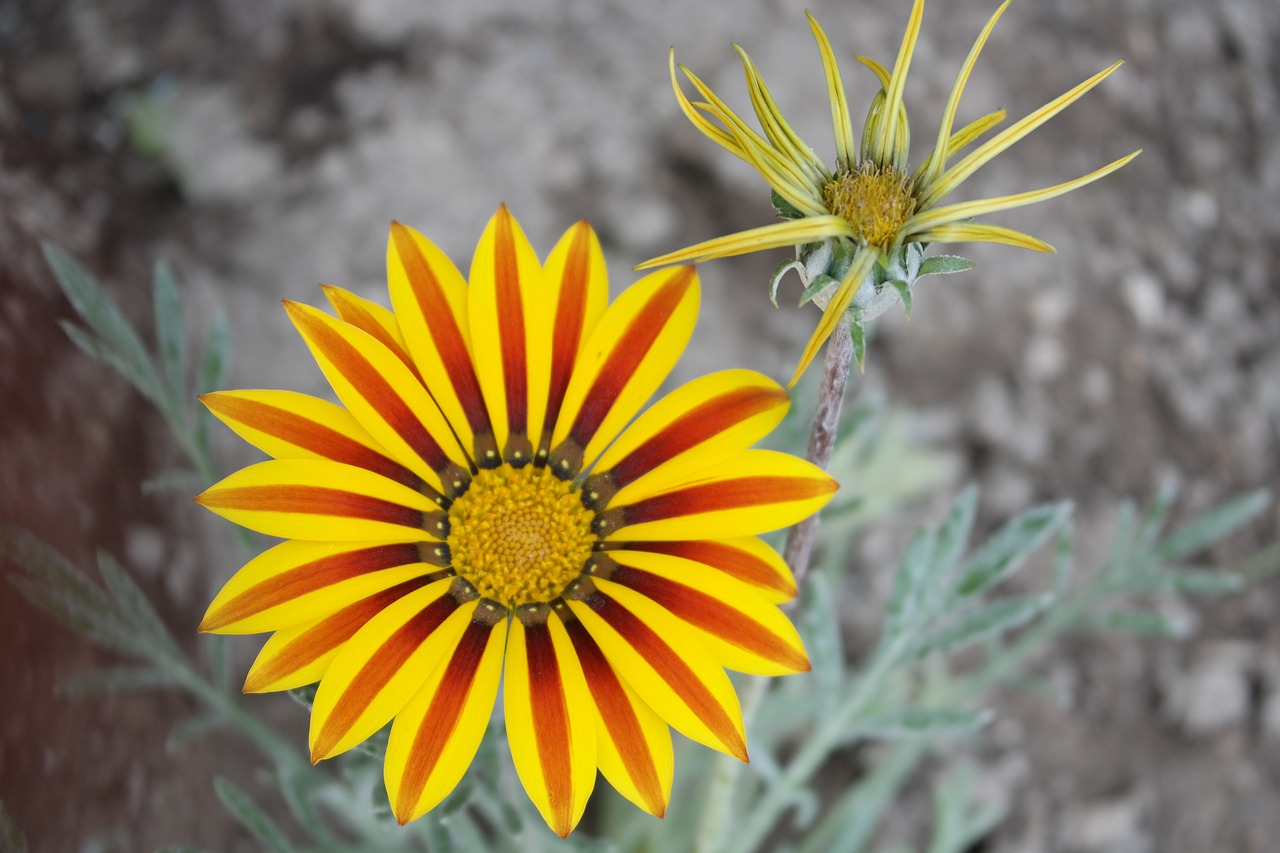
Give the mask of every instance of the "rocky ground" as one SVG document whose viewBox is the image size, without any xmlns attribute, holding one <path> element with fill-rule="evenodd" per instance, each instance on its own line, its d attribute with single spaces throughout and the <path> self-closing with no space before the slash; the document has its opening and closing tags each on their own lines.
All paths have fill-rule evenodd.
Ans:
<svg viewBox="0 0 1280 853">
<path fill-rule="evenodd" d="M 37 241 L 50 239 L 90 265 L 138 322 L 147 319 L 149 265 L 167 257 L 186 286 L 196 330 L 224 312 L 236 337 L 231 385 L 320 390 L 320 378 L 277 304 L 282 297 L 319 302 L 322 281 L 380 296 L 387 223 L 393 218 L 420 228 L 465 265 L 484 221 L 505 201 L 543 250 L 572 222 L 586 216 L 604 240 L 615 282 L 629 281 L 629 265 L 685 243 L 769 221 L 769 205 L 754 174 L 703 138 L 679 115 L 666 75 L 667 45 L 736 106 L 747 102 L 730 41 L 746 46 L 797 129 L 821 152 L 831 150 L 822 75 L 800 7 L 766 0 L 729 3 L 409 2 L 0 0 L 0 520 L 32 529 L 87 567 L 97 546 L 119 554 L 141 575 L 179 636 L 188 636 L 210 594 L 235 567 L 225 528 L 181 501 L 141 494 L 139 483 L 177 458 L 159 419 L 119 380 L 75 351 L 56 326 L 72 314 L 43 265 Z M 976 271 L 921 286 L 912 319 L 883 322 L 862 385 L 918 412 L 921 428 L 983 486 L 983 517 L 989 526 L 1036 499 L 1076 500 L 1082 543 L 1101 543 L 1122 497 L 1148 498 L 1170 476 L 1182 482 L 1182 513 L 1280 479 L 1280 9 L 1270 0 L 1060 0 L 1015 5 L 999 26 L 967 91 L 962 120 L 1002 106 L 1017 117 L 1122 56 L 1129 62 L 1116 76 L 965 185 L 967 197 L 1013 192 L 1066 180 L 1141 146 L 1141 158 L 1098 186 L 1000 220 L 1053 242 L 1057 257 L 976 246 Z M 1197 625 L 1192 640 L 1077 639 L 1040 665 L 1073 690 L 1069 709 L 1011 696 L 979 757 L 986 783 L 1011 800 L 1012 814 L 982 851 L 1269 851 L 1280 845 L 1280 587 L 1268 582 L 1208 606 L 1166 603 Z M 7 591 L 0 595 L 0 796 L 37 851 L 145 850 L 183 840 L 214 850 L 253 849 L 210 799 L 209 778 L 244 771 L 249 753 L 216 739 L 166 755 L 162 733 L 192 710 L 181 700 L 139 693 L 98 701 L 55 698 L 53 685 L 104 660 Z M 767 305 L 764 281 L 781 254 L 705 265 L 702 319 L 682 376 L 735 365 L 786 374 L 816 313 Z M 908 89 L 919 149 L 925 146 L 952 79 L 992 4 L 961 0 L 930 4 Z M 810 5 L 843 58 L 857 51 L 891 63 L 907 13 L 906 3 L 821 0 Z M 850 572 L 879 573 L 906 533 L 887 529 L 865 539 Z M 1275 510 L 1213 556 L 1232 560 L 1280 532 Z M 846 83 L 859 114 L 872 90 L 870 77 L 846 61 Z M 227 440 L 228 465 L 250 457 Z M 850 631 L 870 616 L 851 608 Z"/>
</svg>

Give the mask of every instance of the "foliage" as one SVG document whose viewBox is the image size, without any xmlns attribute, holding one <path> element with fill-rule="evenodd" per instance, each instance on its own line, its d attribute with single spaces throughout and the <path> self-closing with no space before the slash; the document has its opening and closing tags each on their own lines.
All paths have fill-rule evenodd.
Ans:
<svg viewBox="0 0 1280 853">
<path fill-rule="evenodd" d="M 207 668 L 192 660 L 126 569 L 107 553 L 98 554 L 96 581 L 52 547 L 19 528 L 0 528 L 0 552 L 20 569 L 8 579 L 29 601 L 125 662 L 73 677 L 60 690 L 71 697 L 105 691 L 164 689 L 181 691 L 199 700 L 201 711 L 169 733 L 167 746 L 175 751 L 216 728 L 233 728 L 263 754 L 282 806 L 261 802 L 230 779 L 213 780 L 213 791 L 224 807 L 267 851 L 462 850 L 682 851 L 736 853 L 757 850 L 781 828 L 796 853 L 865 851 L 903 787 L 928 763 L 935 807 L 929 853 L 957 853 L 970 848 L 1000 823 L 1006 804 L 974 800 L 974 767 L 949 758 L 957 741 L 979 737 L 991 719 L 991 691 L 1021 684 L 1033 658 L 1066 632 L 1103 629 L 1176 637 L 1182 631 L 1151 606 L 1154 595 L 1214 596 L 1240 590 L 1242 575 L 1187 562 L 1258 515 L 1270 502 L 1263 491 L 1244 495 L 1174 529 L 1168 529 L 1175 493 L 1164 489 L 1142 515 L 1130 504 L 1120 510 L 1106 562 L 1090 572 L 1076 566 L 1071 506 L 1056 502 L 1027 509 L 973 547 L 978 491 L 964 488 L 940 524 L 920 530 L 904 548 L 893 578 L 878 641 L 865 655 L 843 648 L 840 614 L 848 542 L 854 532 L 942 479 L 948 466 L 936 453 L 912 447 L 879 406 L 859 406 L 849 415 L 833 465 L 848 488 L 824 517 L 826 564 L 808 575 L 794 616 L 812 660 L 812 672 L 782 680 L 745 679 L 741 686 L 753 762 L 748 768 L 700 749 L 681 756 L 671 815 L 658 822 L 598 788 L 595 818 L 565 843 L 551 835 L 514 778 L 499 719 L 492 723 L 468 776 L 442 805 L 408 827 L 397 827 L 387 806 L 380 770 L 386 732 L 322 768 L 312 768 L 285 738 L 247 710 L 229 684 L 225 647 L 212 640 Z M 156 267 L 154 352 L 90 275 L 57 248 L 45 247 L 49 263 L 82 322 L 63 326 L 80 348 L 119 372 L 156 406 L 187 453 L 192 469 L 169 472 L 146 486 L 158 491 L 216 478 L 205 416 L 190 417 L 188 401 L 196 393 L 220 385 L 229 348 L 225 324 L 216 320 L 198 356 L 185 334 L 180 290 L 166 266 Z M 822 808 L 813 789 L 813 777 L 836 754 L 856 746 L 866 772 Z M 0 807 L 0 851 L 25 851 L 21 833 Z M 295 700 L 310 705 L 312 688 L 293 691 Z"/>
</svg>

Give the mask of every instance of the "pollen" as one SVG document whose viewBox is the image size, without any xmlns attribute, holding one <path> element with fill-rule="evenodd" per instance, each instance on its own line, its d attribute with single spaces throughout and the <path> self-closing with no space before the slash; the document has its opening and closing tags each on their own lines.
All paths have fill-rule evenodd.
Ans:
<svg viewBox="0 0 1280 853">
<path fill-rule="evenodd" d="M 592 551 L 592 513 L 584 507 L 569 483 L 554 476 L 547 468 L 528 465 L 518 469 L 505 465 L 481 471 L 474 477 L 467 492 L 454 501 L 449 510 L 450 522 L 449 544 L 455 570 L 482 594 L 512 608 L 524 604 L 554 601 L 581 572 Z"/>
<path fill-rule="evenodd" d="M 855 169 L 841 169 L 822 187 L 821 194 L 824 204 L 832 214 L 842 217 L 866 243 L 886 251 L 892 249 L 907 220 L 916 212 L 916 200 L 909 176 L 891 166 L 880 166 L 871 161 L 866 161 Z"/>
</svg>

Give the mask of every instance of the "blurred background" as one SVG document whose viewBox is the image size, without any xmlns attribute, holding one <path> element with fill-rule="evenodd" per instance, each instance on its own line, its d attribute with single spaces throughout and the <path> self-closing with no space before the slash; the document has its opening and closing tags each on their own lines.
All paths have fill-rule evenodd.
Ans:
<svg viewBox="0 0 1280 853">
<path fill-rule="evenodd" d="M 114 553 L 144 581 L 175 633 L 189 642 L 209 597 L 240 563 L 226 525 L 180 497 L 143 494 L 140 484 L 179 458 L 160 418 L 122 379 L 77 351 L 57 325 L 73 316 L 40 255 L 39 241 L 53 241 L 93 270 L 134 321 L 149 329 L 151 264 L 166 258 L 183 284 L 194 336 L 223 313 L 234 336 L 230 386 L 323 391 L 321 378 L 278 304 L 282 297 L 321 305 L 321 282 L 384 301 L 385 238 L 392 218 L 421 229 L 466 269 L 480 229 L 504 201 L 542 253 L 578 218 L 590 219 L 605 243 L 615 293 L 634 278 L 629 266 L 673 248 L 771 220 L 767 194 L 754 172 L 703 138 L 678 112 L 666 71 L 667 46 L 737 108 L 749 107 L 732 41 L 747 48 L 794 127 L 827 159 L 833 150 L 823 75 L 801 4 L 779 0 L 638 3 L 235 0 L 0 0 L 0 520 L 30 528 L 87 569 L 97 547 Z M 1190 514 L 1241 490 L 1280 483 L 1280 7 L 1269 0 L 1048 0 L 1015 4 L 997 28 L 961 102 L 961 122 L 1002 106 L 1017 119 L 1122 56 L 1124 69 L 964 185 L 964 198 L 1013 193 L 1073 178 L 1141 146 L 1146 152 L 1122 172 L 1072 195 L 999 219 L 1056 245 L 1056 258 L 996 247 L 960 247 L 978 269 L 920 283 L 909 323 L 897 310 L 880 323 L 855 394 L 905 408 L 907 437 L 944 455 L 950 475 L 929 502 L 862 537 L 848 569 L 846 630 L 855 659 L 873 634 L 889 571 L 916 523 L 936 519 L 964 480 L 977 480 L 987 529 L 1037 499 L 1075 500 L 1083 554 L 1102 548 L 1121 499 L 1147 500 L 1169 478 L 1181 484 L 1179 513 Z M 1033 696 L 1009 696 L 976 753 L 984 784 L 1011 800 L 1013 813 L 981 851 L 1269 851 L 1280 843 L 1280 588 L 1274 580 L 1194 610 L 1173 597 L 1161 605 L 1196 629 L 1185 642 L 1090 637 L 1062 645 L 1036 669 L 1072 697 L 1065 709 Z M 108 660 L 3 587 L 0 598 L 0 796 L 35 851 L 132 851 L 185 842 L 216 851 L 254 848 L 211 796 L 215 773 L 252 785 L 253 753 L 229 736 L 166 752 L 165 733 L 194 709 L 183 697 L 144 693 L 75 700 L 54 696 L 57 682 Z M 701 323 L 678 378 L 741 365 L 785 379 L 818 315 L 789 280 L 775 310 L 765 286 L 782 252 L 704 265 Z M 938 0 L 928 6 L 907 92 L 919 157 L 929 145 L 954 75 L 995 2 Z M 813 0 L 809 5 L 835 45 L 858 124 L 875 87 L 852 53 L 892 63 L 911 5 L 903 0 Z M 1275 509 L 1212 556 L 1229 562 L 1278 535 Z M 305 743 L 304 709 L 265 697 L 252 703 Z M 893 818 L 904 839 L 929 817 L 923 798 Z M 221 435 L 225 471 L 252 460 L 252 450 Z M 255 641 L 234 646 L 247 660 Z"/>
</svg>

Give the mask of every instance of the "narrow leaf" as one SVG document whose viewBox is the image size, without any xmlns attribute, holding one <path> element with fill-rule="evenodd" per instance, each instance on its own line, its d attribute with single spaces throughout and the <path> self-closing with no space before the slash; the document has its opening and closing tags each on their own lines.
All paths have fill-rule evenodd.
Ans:
<svg viewBox="0 0 1280 853">
<path fill-rule="evenodd" d="M 218 314 L 211 324 L 197 378 L 196 393 L 201 394 L 219 390 L 223 383 L 227 366 L 230 336 L 225 317 Z M 205 407 L 201 406 L 197 408 L 196 421 L 196 441 L 198 447 L 207 449 L 209 445 L 209 432 L 213 419 L 212 415 Z"/>
<path fill-rule="evenodd" d="M 769 287 L 769 291 L 770 299 L 775 308 L 778 307 L 777 300 L 777 292 L 782 280 L 788 272 L 794 270 L 799 274 L 803 274 L 804 266 L 799 260 L 792 258 L 783 261 L 776 267 L 770 278 Z"/>
<path fill-rule="evenodd" d="M 1080 627 L 1091 629 L 1113 630 L 1145 636 L 1175 639 L 1185 637 L 1188 632 L 1188 626 L 1176 623 L 1150 611 L 1130 611 L 1113 611 L 1083 615 Z"/>
<path fill-rule="evenodd" d="M 905 550 L 895 577 L 887 608 L 884 641 L 891 641 L 912 625 L 921 614 L 922 604 L 928 597 L 929 590 L 934 580 L 938 563 L 935 559 L 935 538 L 928 530 L 921 530 L 911 541 Z"/>
<path fill-rule="evenodd" d="M 1238 497 L 1182 527 L 1169 536 L 1158 548 L 1157 555 L 1166 562 L 1172 562 L 1201 550 L 1233 532 L 1262 512 L 1270 502 L 1270 493 L 1263 489 Z"/>
<path fill-rule="evenodd" d="M 60 320 L 59 325 L 76 346 L 92 358 L 106 365 L 124 377 L 130 384 L 139 389 L 150 398 L 148 391 L 144 389 L 148 379 L 144 376 L 99 338 L 94 336 L 90 331 L 70 321 Z"/>
<path fill-rule="evenodd" d="M 178 406 L 186 395 L 185 383 L 186 369 L 186 345 L 182 300 L 176 280 L 167 264 L 160 262 L 155 265 L 153 280 L 153 302 L 157 343 L 162 368 L 171 405 Z"/>
<path fill-rule="evenodd" d="M 62 291 L 88 326 L 129 370 L 127 375 L 140 391 L 155 400 L 162 399 L 161 389 L 153 366 L 140 339 L 114 303 L 109 299 L 97 281 L 68 255 L 48 242 L 42 245 L 47 261 Z"/>
<path fill-rule="evenodd" d="M 292 847 L 281 831 L 266 813 L 243 791 L 228 780 L 222 777 L 214 779 L 214 788 L 219 799 L 233 817 L 270 850 L 279 853 L 290 853 Z"/>
<path fill-rule="evenodd" d="M 95 670 L 65 679 L 57 686 L 57 692 L 61 695 L 70 697 L 102 693 L 177 687 L 180 683 L 170 675 L 156 668 L 147 666 L 137 666 Z"/>
<path fill-rule="evenodd" d="M 817 689 L 816 701 L 820 707 L 829 711 L 833 708 L 842 688 L 844 673 L 844 655 L 838 615 L 836 608 L 837 596 L 833 594 L 829 580 L 824 572 L 816 571 L 810 574 L 805 582 L 802 600 L 797 621 L 797 628 L 803 639 L 812 667 L 813 684 Z"/>
<path fill-rule="evenodd" d="M 166 751 L 171 755 L 179 752 L 187 746 L 214 731 L 226 725 L 226 717 L 216 713 L 204 713 L 192 717 L 174 726 L 170 733 L 165 745 Z"/>
<path fill-rule="evenodd" d="M 875 737 L 888 739 L 911 738 L 926 738 L 957 735 L 970 733 L 988 724 L 993 716 L 991 711 L 953 708 L 933 708 L 908 707 L 895 709 L 856 720 L 851 725 L 854 734 L 863 737 Z"/>
<path fill-rule="evenodd" d="M 143 494 L 175 493 L 191 495 L 197 494 L 208 485 L 198 473 L 188 470 L 179 470 L 175 469 L 163 472 L 144 481 L 141 486 Z"/>
<path fill-rule="evenodd" d="M 997 637 L 1028 622 L 1050 606 L 1055 599 L 1051 594 L 1040 596 L 1002 599 L 984 604 L 943 627 L 925 639 L 917 648 L 915 654 L 918 659 L 955 652 L 981 641 Z"/>
<path fill-rule="evenodd" d="M 129 653 L 137 653 L 141 646 L 128 627 L 120 619 L 106 593 L 59 553 L 35 536 L 19 528 L 0 524 L 0 551 L 25 570 L 26 575 L 10 574 L 7 579 L 34 604 L 59 621 L 83 634 L 94 643 Z"/>
<path fill-rule="evenodd" d="M 1048 538 L 1069 516 L 1071 508 L 1067 502 L 1036 507 L 1026 511 L 1010 521 L 972 556 L 962 571 L 956 590 L 961 597 L 972 597 L 980 594 L 1016 572 L 1028 557 L 1042 545 Z"/>
<path fill-rule="evenodd" d="M 97 556 L 99 568 L 108 590 L 117 602 L 119 611 L 126 621 L 141 632 L 145 638 L 168 648 L 175 648 L 168 630 L 162 619 L 152 606 L 145 593 L 122 566 L 107 552 L 99 551 Z"/>
<path fill-rule="evenodd" d="M 896 279 L 887 282 L 895 288 L 904 307 L 906 317 L 910 319 L 912 308 L 912 296 L 910 283 Z"/>
<path fill-rule="evenodd" d="M 978 489 L 972 485 L 967 487 L 960 493 L 938 532 L 934 558 L 939 579 L 947 577 L 953 572 L 965 549 L 975 520 L 978 502 Z"/>
<path fill-rule="evenodd" d="M 938 255 L 924 259 L 916 276 L 921 277 L 932 275 L 946 275 L 966 271 L 972 268 L 976 265 L 974 261 L 959 256 L 949 255 Z"/>
<path fill-rule="evenodd" d="M 1178 494 L 1178 488 L 1174 479 L 1168 477 L 1162 484 L 1147 513 L 1136 541 L 1136 546 L 1144 552 L 1153 550 L 1164 531 L 1164 527 Z"/>
<path fill-rule="evenodd" d="M 847 320 L 850 329 L 855 358 L 861 371 L 865 369 L 866 342 L 865 332 L 861 317 L 861 312 L 856 309 L 851 309 L 847 316 Z"/>
<path fill-rule="evenodd" d="M 798 304 L 799 306 L 803 306 L 807 304 L 823 292 L 840 284 L 838 280 L 827 274 L 820 274 L 813 279 L 803 292 Z"/>
<path fill-rule="evenodd" d="M 1128 576 L 1118 583 L 1119 588 L 1129 592 L 1144 593 L 1174 592 L 1191 595 L 1217 596 L 1236 592 L 1243 588 L 1244 580 L 1240 575 L 1223 570 L 1205 569 L 1166 569 L 1145 574 Z"/>
</svg>

